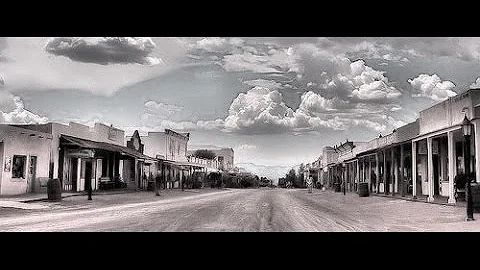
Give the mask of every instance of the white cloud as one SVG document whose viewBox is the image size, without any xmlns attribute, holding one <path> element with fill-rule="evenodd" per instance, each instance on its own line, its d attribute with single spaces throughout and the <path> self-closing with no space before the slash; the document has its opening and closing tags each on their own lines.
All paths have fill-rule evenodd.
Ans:
<svg viewBox="0 0 480 270">
<path fill-rule="evenodd" d="M 337 59 L 335 62 L 340 65 L 332 70 L 343 70 L 343 71 L 333 76 L 328 76 L 327 72 L 323 72 L 318 78 L 319 82 L 319 86 L 322 91 L 322 95 L 331 98 L 335 97 L 344 100 L 349 100 L 352 102 L 376 102 L 387 103 L 392 102 L 402 94 L 394 87 L 388 85 L 388 78 L 384 76 L 383 71 L 379 71 L 367 66 L 363 60 L 351 62 L 347 59 L 341 59 L 339 64 Z M 348 63 L 348 68 L 344 65 Z"/>
<path fill-rule="evenodd" d="M 225 55 L 223 59 L 224 63 L 223 64 L 223 68 L 228 72 L 236 72 L 249 71 L 257 73 L 281 73 L 281 71 L 277 69 L 270 66 L 267 62 L 268 60 L 266 56 L 261 56 L 255 55 L 249 52 L 245 52 L 241 54 L 237 54 Z"/>
<path fill-rule="evenodd" d="M 334 101 L 331 99 L 327 99 L 318 94 L 315 93 L 311 91 L 309 91 L 302 94 L 300 103 L 299 108 L 305 111 L 315 112 L 319 112 L 330 111 L 334 109 Z"/>
<path fill-rule="evenodd" d="M 480 88 L 480 77 L 478 77 L 475 82 L 470 85 L 470 89 L 473 89 Z"/>
<path fill-rule="evenodd" d="M 144 104 L 146 113 L 152 114 L 159 118 L 163 119 L 167 119 L 171 117 L 177 112 L 181 111 L 184 108 L 182 107 L 170 104 L 165 104 L 160 102 L 156 102 L 152 100 L 148 101 Z"/>
<path fill-rule="evenodd" d="M 45 117 L 42 117 L 24 108 L 24 104 L 20 97 L 11 94 L 7 92 L 2 91 L 0 94 L 0 123 L 15 124 L 34 124 L 38 123 L 42 124 L 47 122 L 49 120 Z"/>
<path fill-rule="evenodd" d="M 413 79 L 408 79 L 409 84 L 410 83 L 414 90 L 413 96 L 426 97 L 432 99 L 436 101 L 442 101 L 448 98 L 457 94 L 452 90 L 455 86 L 452 82 L 448 81 L 442 81 L 439 76 L 435 74 L 431 75 L 425 74 L 420 74 L 419 76 Z"/>
<path fill-rule="evenodd" d="M 280 132 L 290 130 L 306 130 L 327 128 L 328 129 L 340 129 L 343 127 L 338 118 L 326 120 L 319 117 L 313 116 L 310 112 L 300 108 L 295 111 L 283 102 L 283 98 L 281 93 L 275 90 L 272 91 L 266 88 L 259 87 L 255 87 L 244 93 L 240 93 L 232 102 L 229 109 L 229 114 L 225 120 L 225 130 L 228 131 L 261 133 Z"/>
<path fill-rule="evenodd" d="M 24 108 L 24 104 L 20 97 L 16 96 L 5 90 L 1 89 L 5 87 L 5 81 L 1 75 L 0 76 L 1 81 L 0 86 L 0 123 L 15 124 L 26 124 L 45 123 L 49 120 L 45 117 L 42 117 Z"/>
<path fill-rule="evenodd" d="M 208 37 L 197 41 L 196 44 L 195 48 L 204 50 L 208 52 L 226 52 L 229 48 L 229 43 L 226 39 L 217 37 Z"/>
</svg>

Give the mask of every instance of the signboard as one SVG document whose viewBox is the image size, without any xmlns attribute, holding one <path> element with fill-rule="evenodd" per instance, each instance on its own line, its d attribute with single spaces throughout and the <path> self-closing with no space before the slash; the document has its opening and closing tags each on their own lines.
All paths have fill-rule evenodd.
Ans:
<svg viewBox="0 0 480 270">
<path fill-rule="evenodd" d="M 5 162 L 4 170 L 5 172 L 9 172 L 11 169 L 11 157 L 6 157 Z"/>
<path fill-rule="evenodd" d="M 94 152 L 93 150 L 89 149 L 77 149 L 71 150 L 70 148 L 67 152 L 67 156 L 71 157 L 84 158 L 93 158 L 95 153 Z"/>
<path fill-rule="evenodd" d="M 432 141 L 432 150 L 433 154 L 439 154 L 439 145 L 438 141 Z"/>
<path fill-rule="evenodd" d="M 422 155 L 426 155 L 427 153 L 427 144 L 426 140 L 420 140 L 422 141 L 418 141 L 418 154 Z"/>
<path fill-rule="evenodd" d="M 109 140 L 115 140 L 117 138 L 116 134 L 116 130 L 115 130 L 111 128 L 110 127 L 108 131 L 108 135 L 107 135 Z"/>
</svg>

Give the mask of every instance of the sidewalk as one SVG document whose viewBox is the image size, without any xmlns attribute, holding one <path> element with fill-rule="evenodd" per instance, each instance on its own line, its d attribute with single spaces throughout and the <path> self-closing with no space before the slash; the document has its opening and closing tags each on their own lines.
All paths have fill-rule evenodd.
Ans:
<svg viewBox="0 0 480 270">
<path fill-rule="evenodd" d="M 435 196 L 433 202 L 428 202 L 427 200 L 428 196 L 426 195 L 417 195 L 417 198 L 414 199 L 412 195 L 406 193 L 404 197 L 400 195 L 402 194 L 396 193 L 392 197 L 391 193 L 387 195 L 383 193 L 381 193 L 369 192 L 369 196 L 376 196 L 388 198 L 398 199 L 410 201 L 415 202 L 421 202 L 426 203 L 443 205 L 461 207 L 466 207 L 466 202 L 464 201 L 458 201 L 454 204 L 449 204 L 448 202 L 448 198 L 439 196 Z M 348 192 L 346 193 L 356 194 L 356 192 Z"/>
<path fill-rule="evenodd" d="M 47 193 L 25 193 L 27 194 L 13 195 L 6 195 L 0 196 L 0 202 L 6 201 L 26 203 L 31 202 L 48 200 L 48 196 Z M 121 194 L 133 192 L 137 192 L 137 190 L 127 189 L 120 189 L 116 190 L 93 191 L 92 196 L 104 195 L 115 194 Z M 87 196 L 89 192 L 83 191 L 79 192 L 62 192 L 60 197 L 65 198 L 75 196 Z"/>
<path fill-rule="evenodd" d="M 180 196 L 218 191 L 227 189 L 218 189 L 205 188 L 201 189 L 186 189 L 182 191 L 181 189 L 159 189 L 160 196 L 155 196 L 155 191 L 150 191 L 138 189 L 124 189 L 100 191 L 96 191 L 92 192 L 92 200 L 88 201 L 87 199 L 88 193 L 84 191 L 80 192 L 62 192 L 62 200 L 58 201 L 49 201 L 46 193 L 23 194 L 14 196 L 0 196 L 0 208 L 12 208 L 28 210 L 45 209 L 55 207 L 102 206 L 114 204 L 120 204 L 130 202 L 139 202 L 155 200 L 160 200 L 173 197 Z"/>
</svg>

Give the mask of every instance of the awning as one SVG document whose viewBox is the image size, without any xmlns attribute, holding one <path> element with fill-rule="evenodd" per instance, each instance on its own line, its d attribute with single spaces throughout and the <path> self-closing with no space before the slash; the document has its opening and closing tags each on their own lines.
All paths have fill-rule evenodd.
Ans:
<svg viewBox="0 0 480 270">
<path fill-rule="evenodd" d="M 102 142 L 97 142 L 79 138 L 74 137 L 65 135 L 61 135 L 61 138 L 69 142 L 70 143 L 86 149 L 98 149 L 121 153 L 121 154 L 136 158 L 152 161 L 156 161 L 157 159 L 143 154 L 136 151 L 130 148 L 123 146 Z"/>
</svg>

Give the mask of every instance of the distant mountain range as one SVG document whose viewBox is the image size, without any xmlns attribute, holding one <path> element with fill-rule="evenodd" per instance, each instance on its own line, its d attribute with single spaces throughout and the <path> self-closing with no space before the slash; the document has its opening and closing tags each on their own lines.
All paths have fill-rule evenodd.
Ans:
<svg viewBox="0 0 480 270">
<path fill-rule="evenodd" d="M 235 166 L 253 174 L 258 175 L 258 177 L 266 177 L 271 180 L 272 180 L 274 184 L 278 184 L 278 178 L 285 177 L 285 176 L 292 167 L 293 166 L 277 166 L 259 165 L 252 163 L 236 163 Z M 294 166 L 293 169 L 294 167 L 297 171 L 298 166 Z"/>
</svg>

